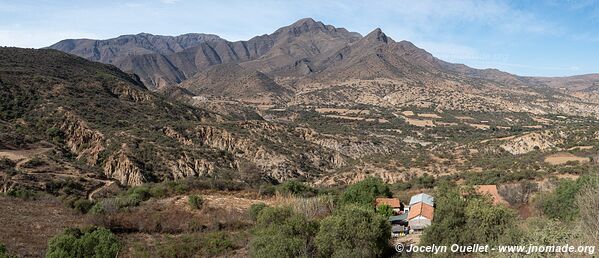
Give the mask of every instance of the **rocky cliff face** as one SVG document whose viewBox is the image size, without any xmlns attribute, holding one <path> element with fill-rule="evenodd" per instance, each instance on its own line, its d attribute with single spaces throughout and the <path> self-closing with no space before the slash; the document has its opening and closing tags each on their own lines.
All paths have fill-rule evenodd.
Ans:
<svg viewBox="0 0 599 258">
<path fill-rule="evenodd" d="M 63 120 L 56 126 L 65 134 L 66 143 L 70 150 L 77 155 L 77 159 L 85 161 L 88 165 L 97 165 L 100 153 L 105 150 L 104 143 L 105 145 L 105 136 L 99 131 L 90 129 L 88 125 L 80 118 L 72 112 L 64 110 L 63 108 L 59 108 L 58 112 L 63 113 Z"/>
<path fill-rule="evenodd" d="M 148 181 L 144 177 L 141 167 L 141 164 L 133 159 L 131 152 L 126 144 L 124 144 L 119 151 L 112 155 L 108 157 L 105 163 L 104 168 L 104 174 L 109 178 L 115 179 L 123 185 L 134 186 L 140 185 Z"/>
<path fill-rule="evenodd" d="M 563 142 L 563 140 L 566 136 L 565 132 L 543 131 L 541 132 L 537 132 L 525 134 L 508 140 L 503 144 L 500 147 L 505 150 L 514 155 L 524 154 L 536 150 L 540 150 L 542 151 L 554 148 Z"/>
</svg>

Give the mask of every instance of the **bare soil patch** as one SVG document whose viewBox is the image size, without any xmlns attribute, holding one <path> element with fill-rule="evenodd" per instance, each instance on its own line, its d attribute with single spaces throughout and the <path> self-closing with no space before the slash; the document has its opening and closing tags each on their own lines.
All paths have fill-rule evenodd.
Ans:
<svg viewBox="0 0 599 258">
<path fill-rule="evenodd" d="M 442 117 L 436 114 L 432 113 L 424 113 L 422 114 L 418 114 L 419 117 L 429 118 L 438 119 L 442 118 Z"/>
<path fill-rule="evenodd" d="M 418 119 L 404 118 L 408 124 L 413 125 L 419 127 L 434 127 L 436 126 L 433 122 L 432 120 L 424 120 Z"/>
<path fill-rule="evenodd" d="M 0 196 L 0 243 L 3 243 L 11 254 L 15 254 L 21 257 L 43 257 L 45 254 L 48 240 L 55 235 L 62 232 L 65 228 L 85 226 L 84 218 L 73 210 L 66 207 L 58 200 L 52 197 L 43 197 L 38 200 L 33 200 L 27 201 L 16 198 Z"/>
<path fill-rule="evenodd" d="M 477 129 L 486 130 L 490 129 L 490 126 L 485 124 L 478 124 L 468 123 L 466 124 Z"/>
<path fill-rule="evenodd" d="M 545 162 L 554 165 L 561 165 L 571 161 L 583 163 L 587 163 L 591 160 L 587 157 L 581 157 L 568 153 L 557 153 L 545 157 Z"/>
</svg>

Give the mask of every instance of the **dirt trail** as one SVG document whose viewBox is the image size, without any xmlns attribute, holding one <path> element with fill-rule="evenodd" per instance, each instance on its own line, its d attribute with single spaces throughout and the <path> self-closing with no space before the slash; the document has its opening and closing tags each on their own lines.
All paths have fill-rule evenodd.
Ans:
<svg viewBox="0 0 599 258">
<path fill-rule="evenodd" d="M 19 150 L 0 150 L 0 157 L 5 157 L 16 162 L 17 169 L 37 155 L 42 154 L 52 149 L 53 148 L 48 148 L 38 147 L 36 148 L 27 149 Z M 99 181 L 103 183 L 103 185 L 95 189 L 88 194 L 87 197 L 89 200 L 94 201 L 93 196 L 102 190 L 111 186 L 115 182 L 110 180 L 96 179 L 91 179 L 95 181 Z M 82 176 L 77 175 L 62 173 L 47 172 L 43 172 L 43 174 L 56 176 L 61 177 L 68 177 L 78 179 Z M 27 174 L 38 174 L 38 172 L 22 171 L 22 173 Z"/>
<path fill-rule="evenodd" d="M 53 148 L 32 148 L 34 149 L 16 150 L 0 150 L 0 157 L 5 157 L 14 161 L 20 161 L 20 163 L 27 160 L 36 155 L 44 153 L 52 149 Z"/>
<path fill-rule="evenodd" d="M 105 184 L 101 186 L 90 192 L 87 197 L 89 201 L 94 201 L 94 200 L 93 196 L 100 191 L 104 189 L 108 188 L 113 184 L 116 182 L 108 180 L 102 180 L 98 179 L 96 180 L 101 181 Z"/>
</svg>

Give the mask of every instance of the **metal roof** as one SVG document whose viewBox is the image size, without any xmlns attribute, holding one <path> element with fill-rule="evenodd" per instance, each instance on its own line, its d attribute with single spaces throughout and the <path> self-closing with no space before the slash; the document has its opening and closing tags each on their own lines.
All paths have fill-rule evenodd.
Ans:
<svg viewBox="0 0 599 258">
<path fill-rule="evenodd" d="M 410 206 L 411 206 L 420 202 L 427 204 L 431 206 L 434 206 L 434 199 L 433 197 L 429 195 L 424 193 L 420 193 L 411 197 L 410 202 Z"/>
<path fill-rule="evenodd" d="M 392 222 L 393 221 L 406 221 L 407 219 L 408 213 L 402 213 L 402 214 L 394 216 L 390 216 L 388 219 L 388 221 Z"/>
</svg>

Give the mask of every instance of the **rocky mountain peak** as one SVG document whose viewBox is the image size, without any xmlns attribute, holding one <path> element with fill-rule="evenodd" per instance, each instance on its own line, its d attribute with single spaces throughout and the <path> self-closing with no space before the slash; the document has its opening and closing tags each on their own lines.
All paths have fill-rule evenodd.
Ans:
<svg viewBox="0 0 599 258">
<path fill-rule="evenodd" d="M 377 28 L 371 32 L 364 37 L 365 40 L 372 42 L 382 42 L 386 44 L 387 44 L 390 38 L 379 28 Z"/>
</svg>

